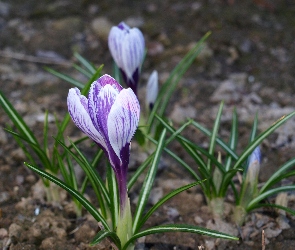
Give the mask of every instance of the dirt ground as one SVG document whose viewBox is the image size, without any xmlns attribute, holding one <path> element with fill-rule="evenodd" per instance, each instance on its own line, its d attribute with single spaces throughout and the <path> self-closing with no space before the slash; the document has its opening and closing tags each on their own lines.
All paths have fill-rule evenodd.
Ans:
<svg viewBox="0 0 295 250">
<path fill-rule="evenodd" d="M 43 66 L 48 66 L 83 81 L 87 80 L 70 66 L 75 60 L 73 53 L 78 52 L 97 66 L 104 64 L 103 73 L 112 74 L 112 59 L 107 47 L 107 35 L 110 27 L 124 21 L 131 26 L 138 26 L 144 34 L 148 51 L 143 67 L 138 97 L 144 104 L 145 88 L 148 77 L 154 69 L 158 70 L 160 83 L 164 82 L 170 72 L 195 43 L 208 31 L 212 32 L 202 52 L 180 82 L 168 108 L 166 114 L 177 126 L 190 117 L 210 128 L 220 102 L 224 100 L 225 104 L 220 135 L 226 139 L 229 133 L 232 110 L 236 107 L 239 118 L 240 150 L 246 144 L 254 116 L 258 111 L 260 132 L 280 117 L 295 110 L 295 38 L 295 3 L 291 0 L 191 0 L 181 1 L 165 0 L 161 1 L 87 0 L 20 1 L 22 0 L 0 1 L 0 89 L 12 103 L 38 137 L 42 141 L 44 111 L 49 110 L 51 136 L 55 136 L 54 114 L 61 120 L 67 111 L 66 98 L 70 85 L 45 71 Z M 6 249 L 109 249 L 109 242 L 105 241 L 98 246 L 90 247 L 88 243 L 98 230 L 97 223 L 84 211 L 81 219 L 75 216 L 69 197 L 61 191 L 63 199 L 60 203 L 47 202 L 39 177 L 28 170 L 22 163 L 27 160 L 11 136 L 2 129 L 12 123 L 0 107 L 0 247 Z M 239 229 L 229 221 L 232 206 L 230 194 L 226 201 L 226 216 L 223 220 L 213 219 L 200 189 L 196 187 L 172 199 L 147 222 L 147 226 L 159 225 L 165 223 L 188 223 L 218 230 L 240 236 L 240 242 L 232 242 L 189 234 L 164 234 L 149 236 L 138 241 L 137 249 L 197 249 L 202 246 L 206 249 L 261 249 L 261 233 L 264 228 L 266 235 L 266 249 L 293 249 L 295 245 L 295 220 L 293 216 L 279 216 L 272 210 L 257 210 L 250 214 L 245 225 Z M 279 165 L 294 157 L 295 125 L 293 119 L 262 144 L 263 163 L 260 181 L 264 182 Z M 192 182 L 186 173 L 167 156 L 163 155 L 162 167 L 157 176 L 151 204 L 157 198 L 178 186 Z M 192 128 L 185 134 L 205 148 L 208 143 L 208 139 Z M 135 142 L 131 155 L 130 174 L 143 159 Z M 139 186 L 130 191 L 131 204 L 135 204 Z M 295 193 L 289 193 L 289 206 L 294 209 Z M 68 135 L 82 136 L 72 124 Z M 182 157 L 187 157 L 175 142 L 172 149 L 179 152 Z M 194 163 L 187 158 L 189 165 Z M 93 199 L 91 191 L 88 198 Z"/>
</svg>

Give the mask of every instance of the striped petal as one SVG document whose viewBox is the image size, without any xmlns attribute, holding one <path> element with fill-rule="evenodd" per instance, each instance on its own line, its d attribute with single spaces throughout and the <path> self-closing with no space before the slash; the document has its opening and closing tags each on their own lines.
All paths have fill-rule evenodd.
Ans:
<svg viewBox="0 0 295 250">
<path fill-rule="evenodd" d="M 123 22 L 122 22 L 117 26 L 112 28 L 109 35 L 108 39 L 108 43 L 110 51 L 114 60 L 120 69 L 124 71 L 128 79 L 132 79 L 132 77 L 135 71 L 140 69 L 141 64 L 143 60 L 145 44 L 144 38 L 142 32 L 137 28 L 131 28 Z"/>
<path fill-rule="evenodd" d="M 108 135 L 110 143 L 115 153 L 121 162 L 126 160 L 121 158 L 121 151 L 131 140 L 137 128 L 139 122 L 140 108 L 138 100 L 133 91 L 129 88 L 130 89 L 124 89 L 120 92 L 115 101 L 110 111 L 107 122 L 108 131 Z M 129 156 L 124 157 L 130 157 Z"/>
<path fill-rule="evenodd" d="M 122 44 L 122 60 L 123 66 L 122 68 L 129 79 L 132 79 L 134 73 L 138 68 L 139 72 L 143 60 L 145 44 L 143 35 L 140 30 L 136 28 L 132 28 L 128 32 L 123 39 Z"/>
<path fill-rule="evenodd" d="M 71 88 L 69 91 L 67 99 L 68 110 L 71 117 L 76 126 L 86 134 L 93 140 L 97 143 L 104 147 L 105 147 L 105 141 L 102 135 L 94 126 L 91 119 L 90 114 L 89 116 L 87 105 L 88 107 L 88 101 L 86 97 L 82 95 L 81 94 L 79 89 L 77 88 Z"/>
<path fill-rule="evenodd" d="M 88 108 L 91 119 L 95 127 L 106 139 L 107 141 L 107 133 L 108 129 L 107 126 L 107 122 L 108 116 L 117 96 L 119 93 L 117 90 L 110 85 L 106 85 L 103 87 L 99 87 L 99 91 L 96 87 L 99 85 L 93 84 L 91 87 L 89 94 L 88 104 Z"/>
</svg>

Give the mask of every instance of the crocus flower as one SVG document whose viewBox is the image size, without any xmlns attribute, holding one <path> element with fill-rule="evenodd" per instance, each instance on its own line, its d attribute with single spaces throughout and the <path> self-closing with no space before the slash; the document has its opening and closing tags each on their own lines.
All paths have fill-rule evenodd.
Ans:
<svg viewBox="0 0 295 250">
<path fill-rule="evenodd" d="M 121 208 L 123 207 L 127 196 L 127 170 L 129 162 L 129 158 L 130 142 L 138 126 L 140 112 L 140 108 L 138 100 L 134 93 L 130 88 L 124 89 L 115 79 L 108 75 L 104 75 L 97 80 L 93 82 L 89 92 L 88 99 L 80 93 L 79 88 L 71 88 L 68 95 L 67 102 L 69 112 L 72 119 L 76 126 L 86 134 L 102 148 L 108 157 L 116 176 L 119 188 Z"/>
<path fill-rule="evenodd" d="M 123 22 L 122 22 L 117 26 L 112 27 L 108 39 L 108 45 L 112 56 L 115 62 L 119 68 L 126 83 L 134 92 L 137 95 L 137 85 L 139 81 L 141 66 L 143 60 L 145 47 L 145 43 L 143 35 L 138 28 L 131 28 Z"/>
<path fill-rule="evenodd" d="M 149 109 L 152 110 L 154 104 L 156 100 L 158 93 L 158 73 L 155 69 L 150 76 L 148 80 L 147 86 L 146 89 L 146 104 Z"/>
</svg>

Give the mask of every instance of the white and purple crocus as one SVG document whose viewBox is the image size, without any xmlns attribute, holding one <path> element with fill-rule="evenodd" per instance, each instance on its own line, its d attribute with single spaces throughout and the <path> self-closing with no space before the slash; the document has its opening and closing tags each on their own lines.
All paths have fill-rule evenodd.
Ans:
<svg viewBox="0 0 295 250">
<path fill-rule="evenodd" d="M 143 35 L 141 31 L 137 28 L 131 28 L 123 22 L 122 22 L 117 26 L 112 27 L 108 39 L 108 45 L 112 56 L 115 62 L 119 68 L 126 83 L 137 95 L 137 87 L 139 80 L 140 75 L 141 67 L 143 60 L 145 48 L 145 43 Z"/>
<path fill-rule="evenodd" d="M 130 146 L 130 142 L 138 126 L 140 113 L 140 106 L 137 97 L 130 88 L 124 89 L 115 79 L 108 75 L 104 75 L 97 80 L 93 82 L 89 92 L 88 99 L 80 93 L 79 88 L 71 88 L 68 95 L 67 102 L 69 112 L 72 119 L 76 126 L 86 134 L 101 147 L 108 157 L 117 179 L 120 196 L 120 204 L 122 209 L 125 205 L 127 194 L 127 171 L 129 162 Z"/>
</svg>

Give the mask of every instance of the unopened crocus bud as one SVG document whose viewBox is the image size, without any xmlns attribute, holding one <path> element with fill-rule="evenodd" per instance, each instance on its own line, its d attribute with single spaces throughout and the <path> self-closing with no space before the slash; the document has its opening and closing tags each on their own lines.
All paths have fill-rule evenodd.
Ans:
<svg viewBox="0 0 295 250">
<path fill-rule="evenodd" d="M 137 87 L 139 80 L 141 67 L 143 60 L 145 48 L 145 43 L 143 35 L 141 31 L 137 28 L 131 28 L 123 22 L 122 22 L 117 26 L 112 27 L 108 39 L 108 45 L 112 56 L 115 62 L 119 68 L 126 83 L 134 92 L 137 95 Z"/>
<path fill-rule="evenodd" d="M 155 69 L 150 76 L 148 80 L 147 86 L 146 89 L 146 104 L 149 109 L 152 110 L 158 94 L 158 73 Z"/>
<path fill-rule="evenodd" d="M 238 203 L 235 209 L 233 217 L 235 222 L 239 225 L 240 225 L 244 222 L 247 212 L 247 207 L 250 202 L 257 196 L 258 190 L 258 177 L 260 169 L 261 157 L 261 153 L 259 145 L 258 147 L 256 147 L 252 153 L 249 158 L 247 170 L 246 168 L 245 173 L 243 180 L 241 189 Z"/>
<path fill-rule="evenodd" d="M 248 164 L 248 168 L 246 170 L 246 175 L 243 181 L 242 186 L 241 195 L 241 199 L 240 203 L 243 207 L 247 208 L 246 207 L 249 203 L 257 194 L 258 177 L 260 169 L 261 157 L 261 153 L 260 148 L 258 145 L 252 153 L 249 158 Z"/>
<path fill-rule="evenodd" d="M 246 173 L 246 179 L 248 178 L 249 181 L 255 181 L 257 182 L 258 177 L 260 169 L 261 157 L 261 153 L 260 148 L 259 146 L 255 148 L 255 149 L 252 153 L 249 158 L 249 162 L 248 167 Z"/>
</svg>

